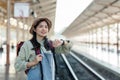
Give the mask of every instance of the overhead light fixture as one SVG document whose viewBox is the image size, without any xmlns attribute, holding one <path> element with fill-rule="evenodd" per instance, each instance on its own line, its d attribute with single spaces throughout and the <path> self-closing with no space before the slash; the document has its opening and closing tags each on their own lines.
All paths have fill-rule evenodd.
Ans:
<svg viewBox="0 0 120 80">
<path fill-rule="evenodd" d="M 41 1 L 38 0 L 33 0 L 33 3 L 37 3 Z"/>
</svg>

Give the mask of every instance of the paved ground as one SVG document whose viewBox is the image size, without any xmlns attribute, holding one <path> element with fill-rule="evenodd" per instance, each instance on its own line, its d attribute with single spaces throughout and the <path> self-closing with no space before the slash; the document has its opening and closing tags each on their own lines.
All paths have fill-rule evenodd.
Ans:
<svg viewBox="0 0 120 80">
<path fill-rule="evenodd" d="M 0 80 L 25 80 L 25 76 L 24 72 L 22 72 L 16 73 L 14 67 L 14 63 L 16 56 L 16 48 L 12 49 L 10 49 L 10 65 L 6 65 L 6 47 L 4 46 L 3 45 L 4 49 L 2 53 L 0 51 Z"/>
</svg>

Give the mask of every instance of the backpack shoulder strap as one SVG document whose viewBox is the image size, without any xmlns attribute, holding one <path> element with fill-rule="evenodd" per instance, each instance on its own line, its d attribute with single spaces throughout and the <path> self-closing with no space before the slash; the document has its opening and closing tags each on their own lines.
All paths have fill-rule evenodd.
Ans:
<svg viewBox="0 0 120 80">
<path fill-rule="evenodd" d="M 36 55 L 41 54 L 40 51 L 40 47 L 36 47 L 33 40 L 31 38 L 30 42 L 31 42 L 33 46 L 33 50 L 35 50 L 35 53 Z M 41 61 L 39 62 L 40 66 L 41 76 L 41 80 L 43 80 L 43 69 Z"/>
<path fill-rule="evenodd" d="M 40 51 L 40 47 L 36 47 L 36 46 L 33 40 L 30 40 L 30 42 L 31 42 L 33 46 L 32 50 L 35 50 L 36 55 L 41 54 Z"/>
</svg>

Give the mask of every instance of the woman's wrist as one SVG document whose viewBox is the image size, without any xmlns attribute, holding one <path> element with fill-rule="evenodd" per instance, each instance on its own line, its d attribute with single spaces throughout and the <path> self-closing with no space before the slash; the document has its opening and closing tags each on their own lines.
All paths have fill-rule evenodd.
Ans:
<svg viewBox="0 0 120 80">
<path fill-rule="evenodd" d="M 34 65 L 38 64 L 38 62 L 39 61 L 35 60 L 33 62 Z"/>
<path fill-rule="evenodd" d="M 38 63 L 36 61 L 32 61 L 27 63 L 27 68 L 29 68 L 36 65 Z"/>
<path fill-rule="evenodd" d="M 65 45 L 65 41 L 63 39 L 62 42 L 63 40 L 62 45 Z"/>
<path fill-rule="evenodd" d="M 65 45 L 71 41 L 67 40 L 64 40 L 60 39 L 63 41 L 62 45 Z"/>
</svg>

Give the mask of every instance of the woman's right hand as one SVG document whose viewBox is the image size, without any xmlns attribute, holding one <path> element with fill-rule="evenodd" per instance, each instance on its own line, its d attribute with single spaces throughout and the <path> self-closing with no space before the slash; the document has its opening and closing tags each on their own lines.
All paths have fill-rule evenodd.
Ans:
<svg viewBox="0 0 120 80">
<path fill-rule="evenodd" d="M 42 61 L 42 55 L 40 54 L 38 54 L 35 59 L 34 61 L 36 65 L 37 64 L 41 61 Z"/>
<path fill-rule="evenodd" d="M 39 61 L 42 61 L 42 55 L 40 54 L 38 54 L 34 60 L 35 61 L 28 62 L 26 66 L 28 68 L 29 68 L 39 63 Z"/>
</svg>

